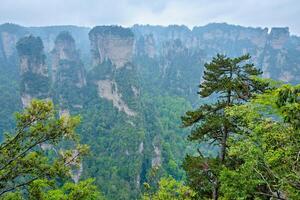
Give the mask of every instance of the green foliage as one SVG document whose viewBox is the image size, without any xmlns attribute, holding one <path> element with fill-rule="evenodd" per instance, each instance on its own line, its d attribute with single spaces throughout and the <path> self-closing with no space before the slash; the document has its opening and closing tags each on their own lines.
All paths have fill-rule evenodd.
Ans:
<svg viewBox="0 0 300 200">
<path fill-rule="evenodd" d="M 33 200 L 104 200 L 104 199 L 101 194 L 97 189 L 97 187 L 93 184 L 94 180 L 92 179 L 88 179 L 75 184 L 70 182 L 66 183 L 61 187 L 56 189 L 53 189 L 53 184 L 51 181 L 45 180 L 39 180 L 35 181 L 30 185 L 29 192 L 29 198 Z"/>
<path fill-rule="evenodd" d="M 298 86 L 283 85 L 277 89 L 271 90 L 261 95 L 259 95 L 249 103 L 229 108 L 226 112 L 232 121 L 234 120 L 239 130 L 236 135 L 230 137 L 229 142 L 230 144 L 229 155 L 235 158 L 238 162 L 234 168 L 228 167 L 223 169 L 221 173 L 221 180 L 222 184 L 221 189 L 225 199 L 268 199 L 272 197 L 276 199 L 300 199 L 300 187 L 299 189 L 300 180 L 298 176 L 300 169 L 298 165 L 300 140 L 299 135 L 299 115 L 300 111 L 299 100 L 300 91 Z"/>
<path fill-rule="evenodd" d="M 65 41 L 73 43 L 75 43 L 75 41 L 71 35 L 70 32 L 66 31 L 61 31 L 63 32 L 60 32 L 56 38 L 55 43 L 57 43 L 61 41 Z"/>
<path fill-rule="evenodd" d="M 167 42 L 163 48 L 164 54 L 151 57 L 147 56 L 143 52 L 147 46 L 145 43 L 144 38 L 141 38 L 137 43 L 138 53 L 142 54 L 134 58 L 134 62 L 137 66 L 138 71 L 143 80 L 141 83 L 142 88 L 146 91 L 153 94 L 183 97 L 189 101 L 193 103 L 196 101 L 197 84 L 199 83 L 200 79 L 198 75 L 202 73 L 202 68 L 198 66 L 204 65 L 201 57 L 205 56 L 201 50 L 189 51 L 182 42 L 178 39 L 174 41 Z"/>
<path fill-rule="evenodd" d="M 130 28 L 124 28 L 120 26 L 96 26 L 89 32 L 89 36 L 91 37 L 98 34 L 106 36 L 113 35 L 121 37 L 132 37 L 134 36 Z"/>
<path fill-rule="evenodd" d="M 46 56 L 44 54 L 43 49 L 44 49 L 42 41 L 40 37 L 35 37 L 31 35 L 22 38 L 18 41 L 16 46 L 18 53 L 20 57 L 27 56 L 25 65 L 26 65 L 27 69 L 21 69 L 22 73 L 21 76 L 21 87 L 20 89 L 22 94 L 28 94 L 37 98 L 47 98 L 49 95 L 50 84 L 50 80 L 47 74 L 47 70 L 45 64 L 45 60 Z"/>
<path fill-rule="evenodd" d="M 81 181 L 77 184 L 69 182 L 65 183 L 62 187 L 56 188 L 54 182 L 46 179 L 37 179 L 31 183 L 28 189 L 28 196 L 30 200 L 104 200 L 104 198 L 95 185 L 93 185 L 94 179 L 88 179 L 84 181 Z M 10 192 L 0 198 L 2 200 L 23 200 L 27 198 L 21 196 L 20 192 Z"/>
<path fill-rule="evenodd" d="M 6 134 L 6 138 L 0 146 L 0 198 L 9 199 L 26 199 L 26 195 L 21 194 L 28 190 L 30 199 L 46 199 L 47 195 L 40 190 L 51 185 L 52 190 L 62 181 L 67 179 L 70 175 L 70 170 L 77 166 L 80 161 L 81 156 L 86 154 L 88 149 L 86 145 L 79 145 L 74 129 L 79 122 L 79 117 L 64 117 L 58 118 L 51 102 L 46 102 L 33 100 L 29 106 L 22 113 L 18 113 L 16 119 L 17 119 L 15 132 L 10 134 Z M 52 199 L 96 199 L 97 195 L 95 186 L 91 185 L 91 180 L 79 183 L 79 185 L 68 183 L 61 190 L 67 194 L 66 198 L 52 196 Z M 56 150 L 58 144 L 64 141 L 68 141 L 70 149 L 65 149 Z M 50 156 L 52 152 L 56 152 L 54 156 Z"/>
<path fill-rule="evenodd" d="M 137 118 L 130 118 L 123 112 L 118 111 L 112 104 L 112 103 L 96 96 L 84 105 L 89 109 L 85 109 L 82 113 L 83 122 L 80 128 L 80 132 L 84 133 L 83 142 L 91 146 L 91 153 L 84 161 L 84 177 L 95 177 L 95 183 L 100 186 L 105 196 L 109 199 L 132 199 L 137 198 L 139 191 L 137 180 L 142 163 L 143 154 L 139 152 L 140 143 L 144 140 L 145 134 L 144 130 L 141 127 L 141 119 Z M 95 91 L 94 95 L 97 95 L 97 91 Z"/>
<path fill-rule="evenodd" d="M 18 82 L 14 80 L 15 78 L 12 72 L 8 72 L 3 69 L 3 65 L 0 64 L 0 94 L 1 92 L 0 101 L 1 108 L 0 111 L 0 133 L 4 133 L 5 131 L 9 131 L 13 129 L 15 125 L 13 113 L 17 111 L 21 110 L 21 100 L 19 87 Z M 0 142 L 4 141 L 3 140 L 4 134 L 0 134 Z"/>
<path fill-rule="evenodd" d="M 16 47 L 20 56 L 24 55 L 29 56 L 33 56 L 40 59 L 40 58 L 44 59 L 44 55 L 42 53 L 44 48 L 43 43 L 40 37 L 35 37 L 31 35 L 30 36 L 21 38 L 18 42 L 17 41 Z"/>
<path fill-rule="evenodd" d="M 20 90 L 25 93 L 28 94 L 35 96 L 40 95 L 36 98 L 44 99 L 42 98 L 47 98 L 49 95 L 50 84 L 50 80 L 48 76 L 44 76 L 39 74 L 33 73 L 30 71 L 26 72 L 21 76 L 21 86 Z"/>
<path fill-rule="evenodd" d="M 246 55 L 236 58 L 231 58 L 221 55 L 217 55 L 210 63 L 206 63 L 204 72 L 203 81 L 200 85 L 200 89 L 199 93 L 201 98 L 214 97 L 218 100 L 209 104 L 202 105 L 194 111 L 189 111 L 182 118 L 183 127 L 192 127 L 191 133 L 188 138 L 192 141 L 196 141 L 200 143 L 207 142 L 218 147 L 219 153 L 218 157 L 207 157 L 198 149 L 199 156 L 187 156 L 184 162 L 184 167 L 187 172 L 189 182 L 192 187 L 196 191 L 201 198 L 208 197 L 212 197 L 217 200 L 219 196 L 219 186 L 220 184 L 219 175 L 222 165 L 227 166 L 232 165 L 231 158 L 227 158 L 228 139 L 229 135 L 234 134 L 236 130 L 235 125 L 225 115 L 225 109 L 236 104 L 240 104 L 252 97 L 254 93 L 262 92 L 268 84 L 263 83 L 252 77 L 262 74 L 253 65 L 247 62 L 251 56 Z"/>
<path fill-rule="evenodd" d="M 185 139 L 189 131 L 183 131 L 178 124 L 180 123 L 180 116 L 184 114 L 185 110 L 190 109 L 191 105 L 183 98 L 178 97 L 174 96 L 155 96 L 148 94 L 144 94 L 142 98 L 143 98 L 144 112 L 147 117 L 145 119 L 146 129 L 149 137 L 151 138 L 159 136 L 161 142 L 162 156 L 164 160 L 162 164 L 162 169 L 166 174 L 170 175 L 178 180 L 184 179 L 184 172 L 182 169 L 181 164 L 182 160 L 187 153 L 191 153 L 192 146 L 191 148 Z"/>
<path fill-rule="evenodd" d="M 196 193 L 187 186 L 183 185 L 183 183 L 179 182 L 178 182 L 174 179 L 170 177 L 168 178 L 162 178 L 159 182 L 159 187 L 157 191 L 153 194 L 149 193 L 144 194 L 142 199 L 145 200 L 192 200 Z M 149 184 L 144 184 L 145 187 L 149 190 L 150 188 Z"/>
<path fill-rule="evenodd" d="M 76 110 L 75 106 L 77 105 L 82 106 L 82 105 L 84 101 L 84 85 L 80 86 L 77 85 L 84 81 L 80 79 L 86 78 L 85 77 L 81 77 L 81 75 L 85 76 L 85 72 L 83 69 L 82 63 L 73 61 L 65 60 L 61 60 L 59 63 L 58 70 L 56 73 L 56 78 L 52 88 L 52 92 L 54 99 L 55 103 L 60 104 L 61 109 L 62 108 L 66 108 L 72 111 Z"/>
</svg>

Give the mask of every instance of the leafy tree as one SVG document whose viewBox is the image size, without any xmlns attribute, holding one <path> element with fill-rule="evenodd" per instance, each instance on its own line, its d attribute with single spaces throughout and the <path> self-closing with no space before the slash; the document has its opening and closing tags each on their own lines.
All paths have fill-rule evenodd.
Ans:
<svg viewBox="0 0 300 200">
<path fill-rule="evenodd" d="M 45 102 L 37 100 L 33 100 L 30 105 L 23 112 L 16 115 L 17 122 L 15 132 L 6 134 L 6 138 L 0 146 L 0 198 L 9 199 L 21 199 L 28 196 L 31 199 L 45 199 L 39 188 L 49 186 L 51 181 L 51 189 L 47 190 L 47 193 L 56 191 L 60 184 L 66 181 L 70 175 L 71 170 L 80 162 L 82 155 L 86 154 L 88 149 L 86 145 L 79 145 L 74 129 L 79 122 L 79 117 L 64 117 L 58 118 L 51 102 Z M 66 193 L 69 199 L 84 199 L 79 194 L 75 197 L 74 192 L 83 192 L 88 193 L 87 190 L 90 190 L 91 195 L 96 195 L 95 190 L 91 184 L 90 180 L 76 185 L 69 183 L 65 184 L 60 192 Z M 88 195 L 81 194 L 89 200 Z M 63 142 L 64 149 L 61 148 Z M 60 200 L 65 198 L 56 198 Z M 78 190 L 82 187 L 82 191 Z M 42 195 L 41 198 L 37 195 Z"/>
<path fill-rule="evenodd" d="M 190 200 L 195 196 L 195 192 L 192 190 L 187 186 L 183 185 L 183 183 L 179 182 L 178 182 L 174 179 L 170 177 L 168 178 L 162 178 L 159 182 L 159 187 L 157 191 L 153 194 L 145 193 L 142 199 L 145 200 Z M 150 187 L 147 183 L 143 185 L 147 188 L 150 189 Z"/>
<path fill-rule="evenodd" d="M 235 132 L 235 127 L 225 115 L 224 109 L 236 104 L 240 104 L 248 100 L 254 93 L 263 91 L 266 85 L 258 81 L 253 77 L 262 74 L 253 64 L 247 62 L 251 57 L 247 55 L 235 58 L 229 58 L 223 55 L 217 55 L 210 63 L 206 63 L 204 72 L 203 81 L 200 85 L 200 89 L 199 93 L 201 98 L 206 98 L 217 99 L 210 104 L 206 104 L 202 105 L 197 109 L 193 111 L 189 111 L 182 118 L 183 127 L 192 127 L 192 131 L 188 138 L 191 141 L 197 141 L 200 143 L 207 142 L 217 146 L 219 152 L 217 157 L 207 157 L 198 149 L 200 156 L 195 156 L 187 155 L 184 163 L 184 167 L 187 172 L 189 182 L 192 187 L 198 194 L 202 198 L 207 197 L 212 197 L 217 200 L 219 196 L 219 188 L 220 184 L 219 173 L 223 165 L 229 165 L 230 161 L 227 157 L 227 151 L 228 145 L 227 141 L 230 134 Z"/>
<path fill-rule="evenodd" d="M 300 125 L 299 121 L 300 105 L 299 97 L 300 93 L 300 86 L 283 85 L 279 88 L 258 96 L 249 103 L 229 108 L 226 112 L 230 118 L 237 126 L 237 135 L 229 137 L 229 143 L 231 147 L 228 153 L 230 157 L 233 157 L 240 162 L 234 168 L 224 167 L 219 175 L 222 182 L 221 189 L 225 199 L 300 199 L 300 182 L 299 175 L 300 171 L 299 162 L 299 152 L 300 140 L 299 131 Z"/>
<path fill-rule="evenodd" d="M 35 200 L 58 200 L 56 199 L 63 200 L 80 200 L 84 199 L 91 200 L 101 200 L 105 199 L 103 198 L 95 185 L 93 185 L 94 180 L 92 179 L 88 179 L 84 181 L 82 181 L 77 184 L 70 182 L 66 183 L 60 188 L 56 189 L 49 189 L 49 187 L 51 188 L 51 181 L 45 180 L 39 180 L 34 182 L 31 186 L 29 190 L 30 199 Z"/>
</svg>

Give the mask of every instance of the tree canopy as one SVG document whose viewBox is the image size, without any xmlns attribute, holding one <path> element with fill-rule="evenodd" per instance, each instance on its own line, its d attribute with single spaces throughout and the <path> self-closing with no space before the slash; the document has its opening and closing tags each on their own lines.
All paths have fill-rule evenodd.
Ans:
<svg viewBox="0 0 300 200">
<path fill-rule="evenodd" d="M 230 165 L 231 160 L 227 158 L 228 139 L 229 135 L 235 133 L 235 127 L 225 114 L 225 109 L 234 105 L 238 105 L 249 100 L 255 93 L 259 93 L 263 91 L 267 85 L 259 81 L 254 77 L 261 74 L 261 71 L 256 68 L 253 63 L 249 63 L 250 56 L 246 55 L 235 58 L 230 58 L 223 55 L 218 55 L 210 62 L 205 64 L 205 69 L 202 82 L 199 87 L 200 89 L 199 94 L 201 98 L 210 98 L 211 103 L 202 105 L 196 110 L 186 112 L 186 115 L 182 117 L 182 122 L 184 127 L 192 127 L 191 132 L 188 139 L 192 141 L 196 141 L 200 143 L 208 142 L 216 146 L 218 150 L 217 157 L 205 157 L 202 152 L 198 150 L 199 156 L 195 156 L 187 155 L 183 165 L 189 178 L 189 181 L 193 189 L 198 192 L 198 195 L 218 199 L 220 182 L 219 175 L 222 166 Z"/>
<path fill-rule="evenodd" d="M 100 199 L 101 196 L 92 184 L 92 180 L 88 180 L 77 184 L 69 183 L 72 169 L 76 168 L 81 161 L 81 157 L 88 152 L 88 146 L 79 144 L 77 135 L 74 130 L 80 120 L 79 117 L 59 117 L 54 109 L 52 102 L 46 101 L 33 100 L 29 106 L 21 113 L 17 113 L 16 118 L 16 127 L 14 133 L 6 133 L 6 137 L 4 141 L 0 146 L 0 198 L 7 199 L 96 199 Z M 52 197 L 46 198 L 48 193 L 53 193 Z M 60 194 L 61 198 L 55 196 Z M 60 188 L 60 185 L 66 183 Z"/>
</svg>

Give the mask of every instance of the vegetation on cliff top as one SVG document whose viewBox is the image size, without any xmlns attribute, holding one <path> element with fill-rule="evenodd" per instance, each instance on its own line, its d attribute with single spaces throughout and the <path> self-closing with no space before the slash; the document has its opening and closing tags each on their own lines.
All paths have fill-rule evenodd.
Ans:
<svg viewBox="0 0 300 200">
<path fill-rule="evenodd" d="M 33 35 L 29 35 L 31 36 L 24 37 L 19 40 L 16 45 L 18 52 L 18 53 L 21 57 L 22 55 L 39 57 L 43 55 L 43 50 L 44 48 L 43 43 L 40 37 L 34 37 Z"/>
<path fill-rule="evenodd" d="M 118 36 L 124 38 L 130 37 L 131 39 L 134 36 L 133 33 L 130 28 L 126 28 L 119 26 L 96 26 L 89 32 L 89 36 L 97 35 L 98 34 L 104 36 L 113 35 Z"/>
</svg>

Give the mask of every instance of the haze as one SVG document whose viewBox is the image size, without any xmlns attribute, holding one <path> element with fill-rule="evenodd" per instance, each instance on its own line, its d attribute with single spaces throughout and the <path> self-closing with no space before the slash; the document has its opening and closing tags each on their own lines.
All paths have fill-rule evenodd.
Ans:
<svg viewBox="0 0 300 200">
<path fill-rule="evenodd" d="M 17 0 L 1 0 L 0 15 L 0 23 L 9 22 L 29 26 L 64 25 L 68 24 L 84 26 L 91 26 L 103 24 L 117 24 L 125 26 L 130 26 L 134 24 L 157 24 L 161 25 L 176 24 L 184 24 L 190 27 L 203 25 L 213 22 L 224 22 L 246 26 L 259 27 L 289 27 L 292 34 L 300 35 L 300 22 L 297 17 L 300 12 L 300 1 L 294 0 L 245 0 L 241 1 L 235 0 L 156 0 L 149 1 L 141 0 L 120 0 L 116 1 L 110 0 Z"/>
</svg>

